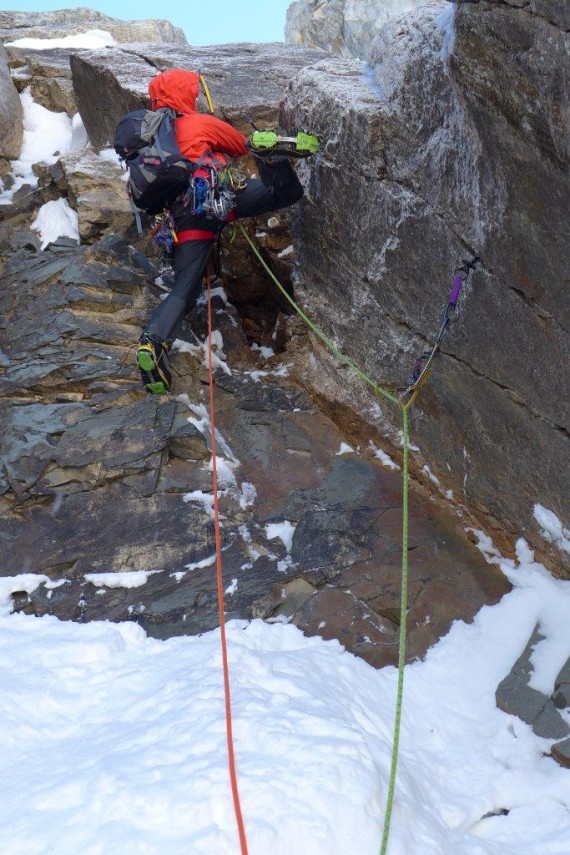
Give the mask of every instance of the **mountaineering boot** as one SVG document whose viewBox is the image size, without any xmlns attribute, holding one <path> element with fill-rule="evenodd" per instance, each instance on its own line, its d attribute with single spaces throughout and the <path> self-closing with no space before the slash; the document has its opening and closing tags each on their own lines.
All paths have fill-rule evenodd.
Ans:
<svg viewBox="0 0 570 855">
<path fill-rule="evenodd" d="M 137 353 L 137 364 L 147 393 L 155 395 L 169 394 L 171 386 L 171 374 L 167 356 L 168 344 L 144 332 L 140 338 Z"/>
<path fill-rule="evenodd" d="M 263 158 L 269 158 L 276 154 L 280 154 L 295 158 L 303 158 L 308 157 L 318 152 L 320 143 L 316 135 L 300 130 L 290 136 L 280 136 L 276 130 L 267 129 L 255 131 L 246 141 L 246 147 L 254 154 Z"/>
</svg>

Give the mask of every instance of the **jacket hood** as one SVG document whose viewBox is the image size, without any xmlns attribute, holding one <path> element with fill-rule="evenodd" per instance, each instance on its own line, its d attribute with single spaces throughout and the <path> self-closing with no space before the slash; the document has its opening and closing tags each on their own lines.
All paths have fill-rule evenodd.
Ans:
<svg viewBox="0 0 570 855">
<path fill-rule="evenodd" d="M 171 69 L 159 74 L 150 81 L 148 88 L 152 109 L 157 109 L 161 107 L 169 107 L 182 114 L 187 114 L 195 112 L 197 99 L 200 89 L 199 72 L 175 69 Z"/>
</svg>

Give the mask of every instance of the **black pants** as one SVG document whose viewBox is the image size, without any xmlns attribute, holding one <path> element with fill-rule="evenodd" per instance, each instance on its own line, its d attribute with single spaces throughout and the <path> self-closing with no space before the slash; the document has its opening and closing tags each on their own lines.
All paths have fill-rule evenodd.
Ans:
<svg viewBox="0 0 570 855">
<path fill-rule="evenodd" d="M 203 275 L 212 246 L 212 240 L 191 240 L 175 246 L 173 259 L 174 263 L 175 277 L 173 290 L 153 313 L 144 331 L 164 342 L 172 339 L 178 325 L 183 318 L 195 305 L 201 292 Z M 303 189 L 295 172 L 287 159 L 268 164 L 256 157 L 256 162 L 260 178 L 248 179 L 246 187 L 236 194 L 236 204 L 233 210 L 237 219 L 268 213 L 290 205 L 298 201 L 303 196 Z M 191 212 L 180 205 L 172 211 L 177 231 L 192 229 L 203 229 L 217 233 L 223 229 L 227 222 L 204 216 L 192 216 Z"/>
</svg>

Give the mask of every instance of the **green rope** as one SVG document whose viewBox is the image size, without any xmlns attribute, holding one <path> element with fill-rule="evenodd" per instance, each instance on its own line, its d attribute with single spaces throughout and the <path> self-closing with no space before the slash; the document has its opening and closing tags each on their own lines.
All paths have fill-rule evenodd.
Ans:
<svg viewBox="0 0 570 855">
<path fill-rule="evenodd" d="M 386 855 L 393 807 L 398 757 L 402 711 L 407 628 L 408 588 L 409 503 L 408 495 L 409 489 L 409 428 L 408 411 L 411 401 L 406 405 L 398 398 L 379 385 L 365 373 L 347 356 L 340 351 L 334 344 L 307 316 L 290 296 L 266 263 L 255 245 L 240 222 L 237 223 L 254 253 L 266 271 L 290 304 L 318 338 L 323 342 L 338 360 L 352 369 L 356 375 L 378 392 L 398 406 L 402 413 L 403 424 L 402 507 L 402 556 L 398 678 L 391 765 L 380 855 Z"/>
<path fill-rule="evenodd" d="M 399 645 L 398 677 L 392 757 L 384 824 L 383 834 L 380 855 L 385 855 L 388 842 L 393 805 L 398 757 L 402 712 L 407 629 L 408 583 L 409 516 L 408 492 L 409 484 L 409 471 L 408 467 L 409 449 L 409 437 L 408 408 L 402 407 L 403 421 L 403 460 L 402 471 L 403 493 L 402 516 L 402 564 Z"/>
<path fill-rule="evenodd" d="M 247 233 L 242 224 L 238 220 L 238 225 L 254 253 L 266 271 L 290 304 L 312 331 L 327 347 L 339 361 L 352 369 L 357 376 L 386 398 L 396 404 L 400 405 L 399 399 L 377 383 L 357 366 L 347 355 L 342 353 L 326 335 L 326 334 L 315 325 L 295 302 L 271 270 L 261 255 L 259 251 Z"/>
</svg>

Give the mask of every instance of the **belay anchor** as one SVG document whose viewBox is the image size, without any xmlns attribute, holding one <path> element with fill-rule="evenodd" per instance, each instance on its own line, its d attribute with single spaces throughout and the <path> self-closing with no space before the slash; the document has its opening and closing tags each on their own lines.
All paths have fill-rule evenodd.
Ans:
<svg viewBox="0 0 570 855">
<path fill-rule="evenodd" d="M 432 364 L 452 324 L 456 322 L 459 316 L 458 302 L 461 290 L 471 271 L 475 269 L 480 260 L 476 255 L 470 260 L 464 259 L 462 265 L 455 270 L 454 282 L 442 314 L 441 324 L 433 346 L 425 350 L 416 360 L 410 376 L 408 386 L 394 390 L 405 408 L 409 407 L 415 398 L 423 384 L 428 378 Z"/>
</svg>

